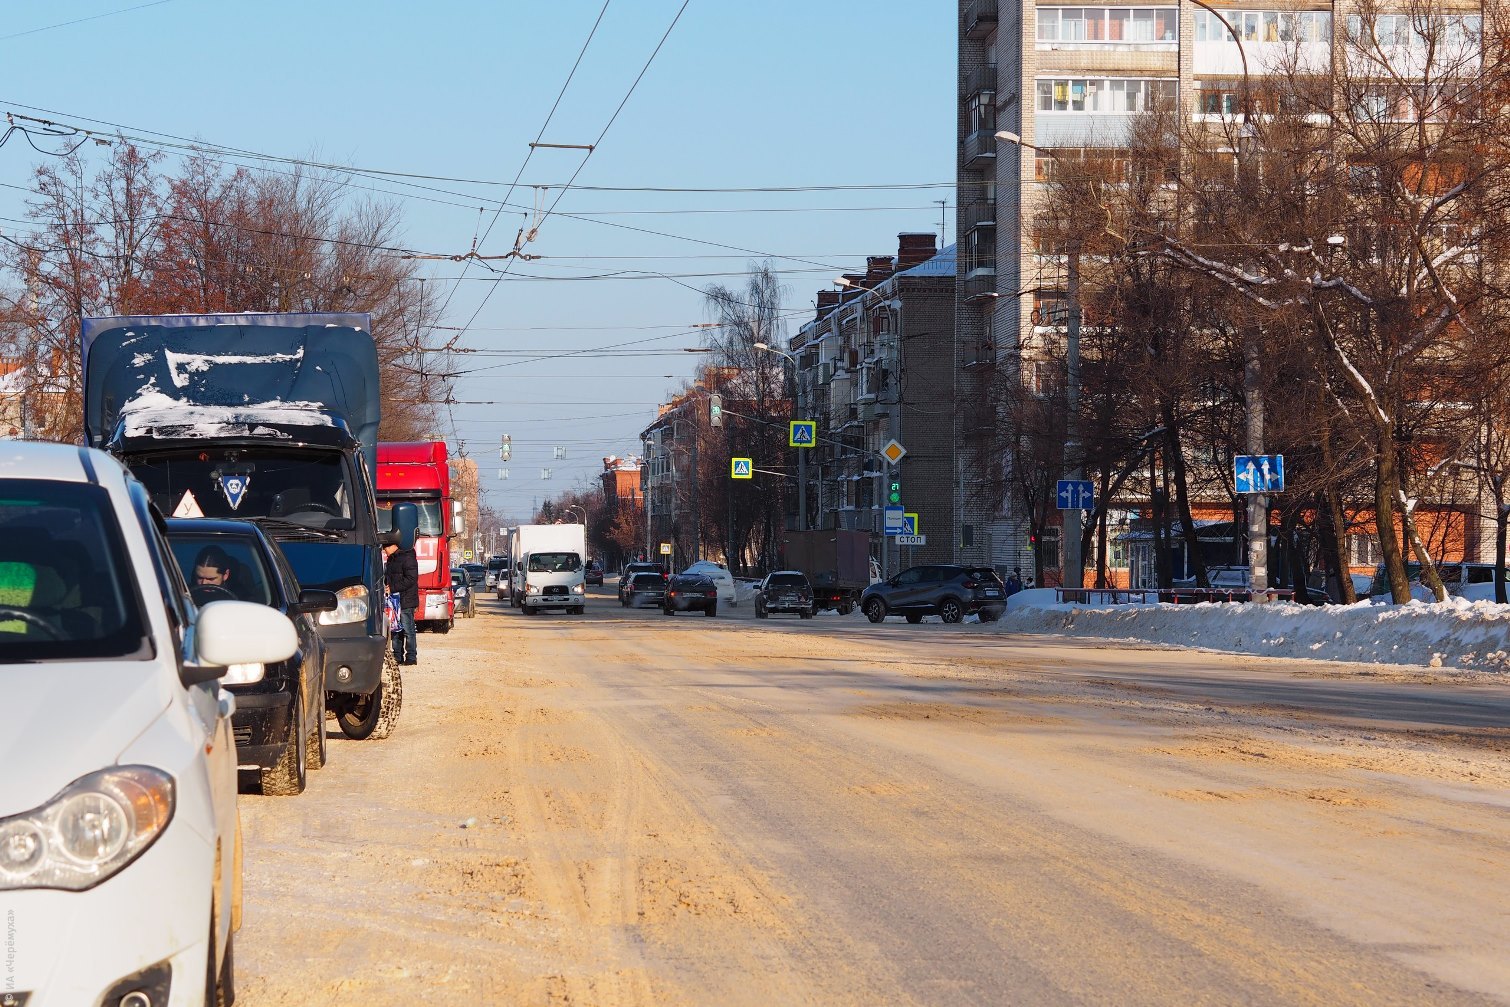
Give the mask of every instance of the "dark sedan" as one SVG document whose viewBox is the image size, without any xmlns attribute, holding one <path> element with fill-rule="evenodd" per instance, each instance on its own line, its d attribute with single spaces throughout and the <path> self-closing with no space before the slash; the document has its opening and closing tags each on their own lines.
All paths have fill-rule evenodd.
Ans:
<svg viewBox="0 0 1510 1007">
<path fill-rule="evenodd" d="M 586 585 L 590 585 L 601 586 L 604 581 L 604 572 L 602 566 L 595 561 L 589 561 L 584 571 L 584 581 Z"/>
<path fill-rule="evenodd" d="M 631 562 L 626 565 L 621 572 L 618 584 L 618 593 L 621 604 L 627 607 L 630 603 L 628 598 L 630 585 L 634 576 L 643 573 L 653 573 L 662 578 L 663 586 L 666 579 L 665 572 L 659 564 L 644 562 Z"/>
<path fill-rule="evenodd" d="M 336 610 L 338 598 L 328 590 L 302 590 L 280 548 L 257 524 L 234 520 L 172 519 L 168 521 L 169 544 L 189 584 L 192 599 L 200 605 L 227 598 L 264 604 L 286 613 L 296 629 L 300 647 L 288 661 L 265 665 L 233 666 L 221 682 L 235 696 L 237 706 L 232 722 L 239 766 L 257 768 L 263 795 L 292 796 L 304 791 L 309 768 L 320 769 L 326 762 L 325 697 L 325 649 L 315 621 L 316 613 Z"/>
<path fill-rule="evenodd" d="M 813 588 L 805 574 L 798 571 L 778 571 L 768 574 L 758 587 L 755 600 L 756 618 L 768 618 L 771 613 L 794 613 L 804 620 L 813 618 L 816 610 Z"/>
<path fill-rule="evenodd" d="M 1000 616 L 1006 605 L 1004 584 L 991 568 L 953 565 L 932 565 L 908 568 L 889 580 L 869 586 L 861 595 L 861 608 L 871 623 L 879 623 L 889 615 L 903 615 L 909 623 L 918 623 L 925 615 L 938 615 L 945 623 L 960 623 L 967 615 L 978 614 L 981 621 L 993 621 Z"/>
<path fill-rule="evenodd" d="M 659 607 L 665 603 L 667 581 L 661 573 L 637 573 L 631 576 L 624 589 L 624 606 L 629 607 L 653 606 Z"/>
<path fill-rule="evenodd" d="M 667 584 L 663 612 L 668 616 L 680 611 L 701 611 L 708 617 L 716 617 L 718 604 L 717 586 L 711 578 L 694 574 L 681 574 L 671 578 Z"/>
</svg>

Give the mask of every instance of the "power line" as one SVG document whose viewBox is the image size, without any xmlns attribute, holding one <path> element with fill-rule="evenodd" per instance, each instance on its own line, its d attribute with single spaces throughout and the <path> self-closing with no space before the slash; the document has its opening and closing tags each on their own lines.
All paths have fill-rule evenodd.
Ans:
<svg viewBox="0 0 1510 1007">
<path fill-rule="evenodd" d="M 152 2 L 144 3 L 131 7 L 89 16 L 1 36 L 0 41 L 8 40 L 46 31 L 78 24 L 161 5 L 170 2 L 170 0 L 152 0 Z"/>
</svg>

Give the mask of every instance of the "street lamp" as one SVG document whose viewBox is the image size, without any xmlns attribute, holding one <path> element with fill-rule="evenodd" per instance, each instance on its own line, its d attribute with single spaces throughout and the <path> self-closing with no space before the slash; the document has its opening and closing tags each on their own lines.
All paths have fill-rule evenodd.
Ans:
<svg viewBox="0 0 1510 1007">
<path fill-rule="evenodd" d="M 1077 419 L 1080 384 L 1080 339 L 1081 309 L 1079 289 L 1079 239 L 1072 226 L 1066 243 L 1067 267 L 1065 294 L 1068 305 L 1066 324 L 1067 386 L 1066 391 L 1066 437 L 1063 463 L 1071 480 L 1080 480 L 1082 475 L 1076 442 Z M 1081 552 L 1082 525 L 1082 511 L 1072 507 L 1063 512 L 1064 540 L 1063 544 L 1062 573 L 1066 579 L 1065 588 L 1083 588 L 1084 564 Z M 1024 141 L 1018 133 L 1003 130 L 994 135 L 998 141 L 1014 144 L 1045 155 L 1056 163 L 1059 159 L 1053 152 Z"/>
<path fill-rule="evenodd" d="M 806 414 L 804 386 L 797 358 L 789 352 L 762 342 L 756 342 L 752 344 L 755 349 L 780 355 L 791 363 L 797 398 L 797 411 L 802 419 L 808 419 Z M 806 449 L 798 448 L 798 503 L 799 507 L 798 530 L 807 530 L 806 492 L 807 488 L 806 471 Z"/>
<path fill-rule="evenodd" d="M 569 513 L 581 511 L 582 517 L 582 523 L 585 527 L 587 523 L 587 518 L 585 508 L 579 505 L 563 505 L 563 509 L 567 509 Z"/>
</svg>

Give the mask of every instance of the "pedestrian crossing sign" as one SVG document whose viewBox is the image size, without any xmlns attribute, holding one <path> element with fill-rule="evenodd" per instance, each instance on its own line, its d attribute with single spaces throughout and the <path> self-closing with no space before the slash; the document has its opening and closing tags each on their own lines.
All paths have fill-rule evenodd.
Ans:
<svg viewBox="0 0 1510 1007">
<path fill-rule="evenodd" d="M 789 426 L 789 446 L 803 448 L 810 448 L 815 446 L 816 438 L 816 422 L 812 420 L 791 420 Z"/>
<path fill-rule="evenodd" d="M 753 479 L 753 459 L 748 457 L 732 457 L 731 462 L 731 479 Z"/>
<path fill-rule="evenodd" d="M 903 535 L 915 536 L 921 534 L 919 530 L 919 515 L 914 512 L 906 512 L 903 516 Z"/>
</svg>

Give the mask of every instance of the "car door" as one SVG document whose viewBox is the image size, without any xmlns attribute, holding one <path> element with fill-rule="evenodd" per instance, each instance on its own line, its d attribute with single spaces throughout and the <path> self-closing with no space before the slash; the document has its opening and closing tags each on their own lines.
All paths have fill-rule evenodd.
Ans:
<svg viewBox="0 0 1510 1007">
<path fill-rule="evenodd" d="M 218 862 L 217 916 L 217 959 L 231 933 L 233 908 L 237 903 L 240 880 L 240 862 L 237 802 L 237 758 L 231 721 L 235 706 L 234 698 L 216 679 L 186 687 L 192 729 L 203 734 L 198 740 L 206 752 L 210 797 L 216 821 Z M 197 654 L 187 650 L 187 629 L 197 615 L 186 581 L 167 541 L 166 527 L 159 513 L 148 503 L 143 490 L 139 499 L 134 498 L 170 622 L 175 628 L 175 646 L 181 650 L 181 661 L 197 661 Z"/>
<path fill-rule="evenodd" d="M 925 567 L 913 567 L 903 571 L 897 576 L 895 586 L 889 591 L 888 606 L 895 611 L 906 611 L 918 605 L 925 585 Z"/>
<path fill-rule="evenodd" d="M 307 724 L 319 724 L 324 731 L 325 664 L 326 654 L 323 639 L 319 633 L 315 616 L 308 614 L 290 614 L 287 607 L 297 603 L 302 589 L 280 550 L 274 550 L 269 553 L 278 582 L 276 586 L 286 601 L 285 610 L 294 626 L 299 640 L 299 652 L 303 655 L 302 674 Z"/>
</svg>

